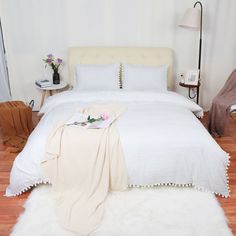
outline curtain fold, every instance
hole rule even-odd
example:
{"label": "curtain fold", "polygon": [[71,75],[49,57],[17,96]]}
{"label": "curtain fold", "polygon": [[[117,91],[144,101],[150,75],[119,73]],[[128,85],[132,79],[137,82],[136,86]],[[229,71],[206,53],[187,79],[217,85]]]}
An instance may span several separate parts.
{"label": "curtain fold", "polygon": [[1,23],[1,19],[0,22],[0,102],[9,101],[11,98],[10,91],[8,74],[7,70],[7,66],[6,61],[4,44],[2,30]]}

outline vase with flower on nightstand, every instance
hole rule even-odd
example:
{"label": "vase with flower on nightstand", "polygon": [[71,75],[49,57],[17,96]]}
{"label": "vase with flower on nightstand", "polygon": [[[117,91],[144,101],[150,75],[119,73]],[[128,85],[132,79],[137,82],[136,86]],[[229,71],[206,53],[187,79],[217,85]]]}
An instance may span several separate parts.
{"label": "vase with flower on nightstand", "polygon": [[54,71],[53,76],[53,84],[60,84],[60,74],[56,71]]}
{"label": "vase with flower on nightstand", "polygon": [[50,66],[52,68],[53,72],[53,84],[60,84],[60,74],[58,73],[59,67],[60,67],[62,63],[62,59],[60,58],[55,59],[53,55],[52,54],[48,54],[46,59],[43,59],[43,61],[47,64],[44,66]]}

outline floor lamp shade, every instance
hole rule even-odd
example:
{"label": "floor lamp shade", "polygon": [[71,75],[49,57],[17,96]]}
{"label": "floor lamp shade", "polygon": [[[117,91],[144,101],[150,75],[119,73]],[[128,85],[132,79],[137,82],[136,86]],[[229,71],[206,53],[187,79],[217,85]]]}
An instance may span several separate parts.
{"label": "floor lamp shade", "polygon": [[180,23],[179,24],[180,27],[188,28],[190,29],[199,30],[200,28],[201,17],[201,13],[199,9],[195,8],[188,8],[185,13]]}

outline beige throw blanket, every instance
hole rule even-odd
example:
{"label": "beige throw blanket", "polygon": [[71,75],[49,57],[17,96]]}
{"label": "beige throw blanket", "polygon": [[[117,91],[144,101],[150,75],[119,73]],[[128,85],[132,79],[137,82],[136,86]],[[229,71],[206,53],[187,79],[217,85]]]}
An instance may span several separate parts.
{"label": "beige throw blanket", "polygon": [[59,220],[62,226],[72,231],[85,235],[96,229],[102,219],[104,210],[104,202],[109,190],[113,190],[122,191],[126,189],[128,184],[127,179],[127,172],[122,149],[118,132],[116,128],[116,120],[124,111],[124,107],[116,104],[98,105],[83,109],[81,112],[98,118],[101,113],[106,112],[110,117],[114,117],[114,120],[108,128],[102,129],[88,129],[77,126],[60,125],[51,135],[48,141],[46,157],[42,163],[42,167],[52,184],[52,191],[56,201]]}

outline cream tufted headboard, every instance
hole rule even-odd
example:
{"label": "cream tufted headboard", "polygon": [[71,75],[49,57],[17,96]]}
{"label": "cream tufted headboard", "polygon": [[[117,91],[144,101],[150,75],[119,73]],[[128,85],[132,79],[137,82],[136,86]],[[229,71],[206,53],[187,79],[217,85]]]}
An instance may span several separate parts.
{"label": "cream tufted headboard", "polygon": [[173,53],[172,49],[168,48],[150,47],[73,47],[69,49],[68,61],[69,67],[69,81],[72,86],[74,83],[74,65],[79,63],[84,64],[107,64],[120,62],[124,62],[137,65],[157,66],[165,64],[169,65],[168,70],[168,89],[171,90],[173,89],[173,84],[174,84],[172,76],[173,66]]}

